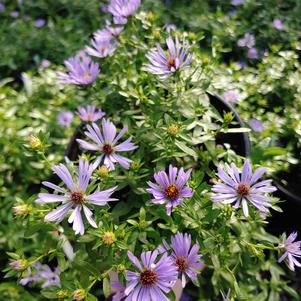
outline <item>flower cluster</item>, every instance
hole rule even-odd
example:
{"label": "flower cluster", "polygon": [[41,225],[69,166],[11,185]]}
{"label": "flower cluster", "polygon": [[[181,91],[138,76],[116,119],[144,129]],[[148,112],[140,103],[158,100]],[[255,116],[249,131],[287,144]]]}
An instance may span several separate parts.
{"label": "flower cluster", "polygon": [[56,286],[60,287],[61,286],[60,281],[60,271],[58,267],[57,267],[53,270],[47,265],[43,264],[43,265],[39,262],[37,262],[32,265],[32,267],[28,267],[23,278],[20,280],[20,284],[24,286],[27,285],[31,284],[40,283],[42,288],[46,288],[50,286]]}

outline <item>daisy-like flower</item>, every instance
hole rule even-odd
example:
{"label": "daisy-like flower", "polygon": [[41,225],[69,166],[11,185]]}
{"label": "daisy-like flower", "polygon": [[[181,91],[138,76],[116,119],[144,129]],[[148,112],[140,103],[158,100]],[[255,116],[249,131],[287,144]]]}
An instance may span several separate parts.
{"label": "daisy-like flower", "polygon": [[106,25],[105,29],[98,30],[94,33],[93,37],[95,40],[102,41],[109,41],[114,38],[117,38],[123,30],[125,28],[122,26],[112,26],[110,22],[106,20]]}
{"label": "daisy-like flower", "polygon": [[233,6],[237,6],[241,5],[245,3],[245,0],[232,0],[231,3]]}
{"label": "daisy-like flower", "polygon": [[157,183],[157,184],[150,182],[152,181],[147,182],[151,188],[147,189],[147,192],[153,194],[154,199],[151,201],[156,204],[162,204],[166,203],[166,210],[168,215],[171,215],[172,209],[180,204],[184,201],[184,198],[189,198],[193,196],[193,192],[189,185],[185,186],[189,179],[191,173],[191,169],[186,172],[185,173],[182,167],[178,172],[178,168],[174,167],[171,164],[169,167],[169,176],[164,171],[160,171],[154,174],[154,177]]}
{"label": "daisy-like flower", "polygon": [[253,35],[254,34],[246,33],[243,38],[239,39],[237,43],[239,47],[244,47],[251,48],[255,46],[255,36]]}
{"label": "daisy-like flower", "polygon": [[162,78],[166,78],[173,73],[180,69],[187,67],[190,63],[192,58],[192,54],[187,53],[189,47],[187,43],[184,38],[182,44],[179,43],[178,37],[175,38],[175,43],[171,36],[166,39],[168,51],[166,53],[158,43],[156,49],[152,49],[146,56],[150,63],[145,65],[147,71],[153,74],[158,75]]}
{"label": "daisy-like flower", "polygon": [[115,294],[112,297],[112,301],[120,301],[125,299],[126,297],[125,291],[126,287],[121,283],[117,280],[113,280],[112,282],[111,280],[111,291]]}
{"label": "daisy-like flower", "polygon": [[91,40],[91,45],[92,47],[87,46],[86,49],[86,51],[89,55],[97,57],[102,58],[112,55],[113,53],[116,49],[118,45],[118,44],[115,39],[104,40],[102,39],[97,39],[97,37]]}
{"label": "daisy-like flower", "polygon": [[223,94],[224,98],[227,102],[236,103],[240,102],[239,101],[239,97],[238,93],[234,90],[229,90],[227,91]]}
{"label": "daisy-like flower", "polygon": [[259,120],[255,118],[250,118],[252,119],[249,119],[248,123],[251,128],[254,132],[259,132],[259,133],[263,131],[264,129],[263,125],[262,124]]}
{"label": "daisy-like flower", "polygon": [[275,29],[279,30],[283,29],[283,24],[281,20],[277,18],[273,20],[273,24],[274,28],[277,28]]}
{"label": "daisy-like flower", "polygon": [[133,15],[136,10],[137,10],[141,3],[141,0],[111,0],[111,2],[108,7],[108,12],[109,12],[113,15],[114,19],[114,23],[119,24],[126,24],[127,22],[127,18],[132,15]]}
{"label": "daisy-like flower", "polygon": [[86,53],[82,51],[75,56],[70,58],[64,62],[68,70],[68,73],[61,72],[57,72],[58,82],[64,84],[87,85],[93,83],[96,79],[100,71],[99,69],[99,65],[91,60],[91,58],[85,54]]}
{"label": "daisy-like flower", "polygon": [[85,131],[86,136],[91,139],[95,143],[91,143],[81,139],[77,139],[77,140],[81,147],[88,150],[97,151],[101,152],[101,155],[97,159],[94,165],[95,169],[103,160],[105,166],[109,168],[109,170],[115,170],[114,164],[118,162],[123,168],[128,169],[130,164],[133,161],[116,153],[121,152],[130,151],[136,149],[138,146],[131,142],[132,138],[130,137],[125,141],[117,145],[117,143],[125,133],[127,130],[127,125],[122,129],[118,135],[116,135],[117,133],[115,125],[110,121],[103,118],[102,121],[102,132],[99,128],[94,122],[92,125],[93,126],[87,125],[87,131]]}
{"label": "daisy-like flower", "polygon": [[178,271],[171,258],[165,253],[157,262],[158,251],[156,250],[152,252],[150,251],[141,253],[141,257],[142,265],[140,262],[129,250],[128,255],[129,258],[139,271],[138,272],[126,271],[126,279],[128,283],[125,293],[128,297],[124,301],[135,301],[139,300],[148,301],[169,301],[165,294],[169,293],[176,280],[178,275]]}
{"label": "daisy-like flower", "polygon": [[35,27],[39,28],[43,27],[46,23],[46,20],[42,18],[37,18],[39,19],[36,19],[33,23]]}
{"label": "daisy-like flower", "polygon": [[43,185],[52,189],[56,192],[63,193],[61,194],[40,193],[36,202],[40,204],[45,204],[49,203],[62,202],[63,204],[48,213],[45,217],[45,221],[54,221],[59,224],[73,207],[73,211],[68,220],[69,223],[73,223],[73,229],[76,234],[84,234],[85,230],[81,214],[82,209],[88,221],[92,227],[97,228],[96,224],[92,217],[93,213],[89,208],[90,205],[104,206],[110,201],[115,201],[118,199],[111,198],[111,194],[115,191],[116,187],[108,189],[103,191],[97,190],[92,193],[87,195],[86,193],[91,176],[95,168],[85,160],[81,158],[79,161],[78,173],[75,180],[71,175],[66,166],[62,164],[54,166],[52,169],[65,184],[67,187],[63,188],[49,182],[43,182]]}
{"label": "daisy-like flower", "polygon": [[51,286],[56,286],[60,287],[61,286],[60,281],[60,276],[59,278],[60,272],[60,271],[58,267],[53,271],[51,269],[48,265],[43,265],[42,270],[39,274],[39,275],[44,281],[44,282],[41,287],[44,288]]}
{"label": "daisy-like flower", "polygon": [[102,110],[98,108],[93,105],[89,105],[85,107],[78,107],[78,114],[81,120],[87,122],[94,122],[100,119],[105,116],[105,114]]}
{"label": "daisy-like flower", "polygon": [[242,205],[244,215],[247,217],[249,214],[248,203],[250,203],[257,208],[260,212],[265,214],[269,212],[268,208],[272,206],[271,202],[273,199],[264,194],[276,191],[278,189],[271,185],[272,180],[269,179],[258,182],[258,181],[265,173],[265,168],[258,168],[253,174],[249,159],[245,161],[241,173],[233,162],[230,168],[229,164],[225,164],[226,170],[225,172],[220,166],[218,169],[218,177],[223,181],[215,183],[212,190],[216,194],[212,196],[212,202],[219,202],[226,204],[234,203],[234,208],[238,208]]}
{"label": "daisy-like flower", "polygon": [[253,48],[248,49],[247,54],[248,58],[251,59],[257,59],[258,57],[258,52],[256,48],[252,47]]}
{"label": "daisy-like flower", "polygon": [[59,112],[59,113],[57,117],[57,122],[60,126],[65,127],[69,127],[72,122],[73,118],[73,113],[69,111],[63,111]]}
{"label": "daisy-like flower", "polygon": [[287,256],[288,260],[288,264],[289,268],[293,271],[295,270],[295,266],[300,267],[301,267],[301,263],[296,260],[296,258],[300,258],[301,256],[301,241],[295,241],[297,237],[297,232],[292,232],[289,236],[285,241],[283,244],[279,244],[278,247],[285,250],[285,253],[280,257],[278,261],[279,263],[283,261]]}
{"label": "daisy-like flower", "polygon": [[35,271],[32,270],[30,266],[29,268],[28,266],[26,276],[24,277],[20,280],[20,284],[23,286],[40,281],[41,279],[40,275]]}
{"label": "daisy-like flower", "polygon": [[203,255],[198,254],[200,247],[195,243],[192,247],[191,235],[186,233],[185,234],[181,233],[177,233],[177,234],[171,237],[171,246],[167,244],[167,242],[163,239],[163,246],[159,247],[159,252],[162,253],[166,251],[172,250],[171,257],[173,259],[174,263],[178,268],[179,274],[179,279],[181,280],[183,289],[186,286],[187,278],[189,278],[193,281],[197,279],[197,274],[205,267],[204,263],[199,260]]}

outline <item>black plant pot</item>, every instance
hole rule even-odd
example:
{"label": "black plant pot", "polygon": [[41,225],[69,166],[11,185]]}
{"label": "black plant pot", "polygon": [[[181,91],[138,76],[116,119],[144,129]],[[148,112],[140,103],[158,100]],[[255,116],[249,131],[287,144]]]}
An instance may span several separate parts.
{"label": "black plant pot", "polygon": [[[238,154],[245,157],[249,156],[251,152],[251,147],[250,140],[248,134],[244,132],[245,133],[220,133],[216,138],[216,143],[219,144],[227,143],[230,144],[232,149]],[[246,126],[235,109],[227,102],[220,97],[212,94],[207,93],[209,97],[211,105],[213,105],[220,114],[223,114],[223,112],[232,112],[234,119],[238,124],[231,127],[235,128],[244,127]]]}

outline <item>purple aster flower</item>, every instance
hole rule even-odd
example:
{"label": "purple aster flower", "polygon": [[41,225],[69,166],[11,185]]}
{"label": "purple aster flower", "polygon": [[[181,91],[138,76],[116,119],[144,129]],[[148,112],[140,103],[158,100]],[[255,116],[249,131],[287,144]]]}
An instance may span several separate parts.
{"label": "purple aster flower", "polygon": [[130,164],[133,161],[116,153],[121,152],[130,151],[136,149],[138,146],[131,142],[132,138],[130,137],[125,141],[117,145],[117,143],[121,138],[127,130],[127,125],[122,129],[118,135],[116,135],[116,128],[114,124],[110,121],[103,118],[102,121],[102,133],[98,127],[94,122],[91,126],[87,124],[87,131],[85,132],[86,136],[92,140],[94,144],[85,141],[81,139],[76,139],[82,148],[89,150],[98,151],[102,154],[99,156],[94,164],[95,169],[103,160],[105,165],[111,170],[115,169],[114,165],[117,161],[123,168],[128,169]]}
{"label": "purple aster flower", "polygon": [[145,65],[148,72],[158,75],[162,78],[167,78],[171,74],[182,68],[187,67],[190,63],[192,58],[192,54],[187,54],[187,52],[189,47],[184,38],[182,44],[179,43],[178,36],[174,42],[171,36],[166,39],[166,43],[168,48],[167,54],[158,43],[157,45],[157,49],[152,49],[146,56],[150,63]]}
{"label": "purple aster flower", "polygon": [[113,280],[112,282],[111,280],[111,291],[115,293],[114,294],[112,298],[112,301],[119,301],[123,300],[127,297],[125,293],[125,291],[126,287],[117,280]]}
{"label": "purple aster flower", "polygon": [[6,8],[4,4],[2,3],[0,3],[0,13],[1,13],[5,12]]}
{"label": "purple aster flower", "polygon": [[42,288],[45,288],[51,286],[56,286],[60,287],[61,286],[60,281],[60,276],[59,278],[60,272],[60,271],[58,267],[53,271],[51,269],[48,265],[43,265],[42,270],[39,274],[40,277],[45,281],[42,285]]}
{"label": "purple aster flower", "polygon": [[11,267],[9,268],[13,268],[12,269],[21,271],[25,269],[26,267],[26,261],[22,260],[23,259],[20,259],[10,262],[9,266]]}
{"label": "purple aster flower", "polygon": [[26,276],[24,277],[20,280],[20,284],[23,286],[40,281],[41,277],[40,276],[37,272],[32,270],[31,267],[28,267],[27,269]]}
{"label": "purple aster flower", "polygon": [[198,254],[200,247],[196,244],[192,246],[191,235],[186,233],[185,234],[177,232],[177,234],[171,237],[171,246],[168,245],[164,239],[163,242],[163,247],[159,247],[159,252],[163,254],[163,251],[168,251],[172,249],[171,259],[173,259],[174,263],[178,268],[179,273],[179,277],[182,283],[183,289],[186,285],[187,277],[194,281],[197,279],[197,275],[200,271],[200,270],[204,268],[204,263],[200,261],[201,255]]}
{"label": "purple aster flower", "polygon": [[99,39],[95,38],[91,39],[91,45],[92,47],[87,46],[86,48],[86,52],[91,56],[102,58],[112,55],[113,53],[116,49],[118,45],[117,41],[114,39],[107,40]]}
{"label": "purple aster flower", "polygon": [[157,184],[155,184],[150,181],[147,182],[151,188],[147,189],[147,192],[153,194],[154,199],[151,201],[156,204],[162,204],[166,203],[166,210],[168,215],[171,215],[172,209],[180,204],[184,201],[184,198],[189,198],[193,196],[193,191],[188,185],[184,187],[187,183],[189,179],[191,173],[191,169],[185,173],[182,167],[178,172],[178,168],[174,167],[171,164],[169,167],[169,176],[163,171],[153,174]]}
{"label": "purple aster flower", "polygon": [[166,30],[169,34],[171,31],[176,31],[177,30],[177,26],[174,24],[167,24],[166,26]]}
{"label": "purple aster flower", "polygon": [[41,62],[41,67],[46,68],[48,68],[50,65],[51,64],[49,60],[45,59],[44,58]]}
{"label": "purple aster flower", "polygon": [[247,57],[250,59],[257,59],[258,57],[258,52],[256,48],[250,48],[249,50],[248,48]]}
{"label": "purple aster flower", "polygon": [[301,257],[301,248],[300,250],[301,245],[301,241],[295,241],[297,237],[297,232],[292,232],[289,236],[285,241],[283,244],[279,244],[278,247],[284,249],[285,253],[280,257],[278,261],[279,263],[283,261],[286,257],[288,258],[288,262],[289,268],[293,271],[295,270],[294,266],[301,267],[301,264],[295,259]]}
{"label": "purple aster flower", "polygon": [[33,23],[35,27],[39,28],[43,27],[46,23],[46,20],[42,18],[37,18],[39,19],[36,19]]}
{"label": "purple aster flower", "polygon": [[10,14],[10,16],[14,18],[18,18],[19,16],[19,12],[17,11],[12,11]]}
{"label": "purple aster flower", "polygon": [[239,97],[238,93],[234,90],[231,90],[227,91],[223,94],[225,101],[232,103],[238,103],[239,101]]}
{"label": "purple aster flower", "polygon": [[281,20],[277,18],[273,20],[273,24],[274,28],[277,28],[275,29],[279,30],[283,29],[283,24]]}
{"label": "purple aster flower", "polygon": [[69,111],[62,111],[60,112],[59,113],[57,118],[57,122],[60,126],[65,127],[69,127],[72,122],[73,118],[73,113]]}
{"label": "purple aster flower", "polygon": [[105,114],[102,110],[98,108],[93,105],[89,105],[85,107],[78,107],[78,114],[81,120],[87,122],[94,122],[100,119],[105,116]]}
{"label": "purple aster flower", "polygon": [[128,250],[128,257],[137,268],[139,272],[126,271],[126,278],[128,285],[125,291],[127,297],[124,301],[134,301],[138,300],[149,301],[156,301],[160,300],[165,301],[169,301],[165,294],[169,293],[172,287],[177,279],[178,273],[177,267],[174,265],[173,260],[165,253],[157,262],[156,260],[158,256],[158,251],[156,250],[152,252],[150,251],[141,253],[141,258],[142,263]]}
{"label": "purple aster flower", "polygon": [[99,65],[92,61],[90,57],[86,55],[83,50],[74,57],[70,58],[64,62],[68,70],[68,73],[61,72],[57,72],[57,75],[59,83],[68,84],[83,85],[87,85],[93,83],[96,79],[99,73]]}
{"label": "purple aster flower", "polygon": [[230,301],[231,292],[230,288],[227,293],[227,295],[223,295],[225,294],[222,292],[221,293],[223,300],[224,301]]}
{"label": "purple aster flower", "polygon": [[239,47],[243,47],[252,48],[254,45],[255,47],[255,39],[254,35],[250,34],[251,33],[246,33],[243,38],[239,39],[237,43]]}
{"label": "purple aster flower", "polygon": [[113,15],[114,19],[114,23],[119,24],[123,24],[127,23],[127,18],[132,15],[133,15],[136,10],[137,10],[141,3],[141,1],[139,0],[111,0],[111,2],[108,7],[108,11]]}
{"label": "purple aster flower", "polygon": [[265,173],[265,168],[258,168],[253,174],[249,159],[245,161],[241,174],[234,163],[231,164],[231,168],[228,164],[225,164],[226,172],[220,167],[218,169],[218,175],[222,182],[218,182],[213,186],[212,191],[216,193],[212,198],[212,202],[219,202],[226,204],[235,203],[233,208],[238,208],[242,205],[244,215],[247,217],[249,215],[248,202],[257,208],[260,212],[265,213],[269,212],[268,208],[272,206],[271,202],[272,198],[264,195],[264,194],[273,192],[277,190],[276,187],[271,185],[272,180],[269,179],[258,182],[258,181]]}
{"label": "purple aster flower", "polygon": [[235,6],[241,5],[245,3],[245,0],[232,0],[231,3],[234,7]]}
{"label": "purple aster flower", "polygon": [[255,118],[250,118],[252,119],[249,119],[248,123],[251,128],[254,132],[261,132],[265,129],[264,128],[262,124],[259,120]]}
{"label": "purple aster flower", "polygon": [[65,184],[68,188],[63,188],[49,182],[43,182],[44,186],[54,189],[55,193],[60,192],[62,194],[39,193],[38,198],[35,202],[42,204],[60,202],[64,203],[48,213],[45,217],[45,221],[54,221],[59,224],[65,217],[69,210],[73,208],[73,211],[68,220],[69,223],[73,223],[73,229],[76,234],[84,234],[85,230],[81,214],[82,209],[91,227],[98,228],[92,217],[93,213],[89,208],[89,205],[105,206],[110,201],[115,201],[118,199],[111,198],[111,194],[115,191],[116,187],[108,189],[103,191],[97,190],[90,194],[86,194],[89,182],[94,169],[93,165],[88,163],[89,162],[81,158],[79,161],[78,174],[74,180],[66,166],[62,164],[54,166],[52,169]]}
{"label": "purple aster flower", "polygon": [[120,35],[124,28],[123,26],[112,26],[111,22],[107,20],[106,21],[106,30],[108,30],[112,36],[116,38],[117,37]]}

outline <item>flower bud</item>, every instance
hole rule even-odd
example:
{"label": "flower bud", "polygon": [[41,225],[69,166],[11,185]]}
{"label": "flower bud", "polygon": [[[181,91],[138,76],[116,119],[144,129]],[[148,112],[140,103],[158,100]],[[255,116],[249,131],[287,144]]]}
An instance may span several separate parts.
{"label": "flower bud", "polygon": [[175,136],[177,135],[179,131],[179,127],[175,124],[171,124],[173,125],[170,125],[167,129],[168,134],[171,136]]}
{"label": "flower bud", "polygon": [[234,117],[232,113],[233,112],[228,112],[224,114],[224,118],[225,122],[230,123],[231,123]]}
{"label": "flower bud", "polygon": [[41,140],[37,137],[36,136],[31,134],[29,137],[29,144],[32,149],[36,149],[40,148],[40,147],[42,144]]}
{"label": "flower bud", "polygon": [[130,166],[132,170],[138,170],[140,166],[140,163],[137,161],[133,161]]}
{"label": "flower bud", "polygon": [[102,237],[103,242],[107,245],[109,245],[113,244],[116,240],[115,234],[112,232],[108,232],[110,231],[106,232],[105,232]]}
{"label": "flower bud", "polygon": [[109,170],[105,165],[101,165],[103,166],[99,167],[98,171],[97,171],[100,177],[105,178],[109,175]]}
{"label": "flower bud", "polygon": [[21,204],[23,205],[18,205],[13,207],[13,212],[15,216],[26,216],[30,211],[30,206],[26,204]]}
{"label": "flower bud", "polygon": [[83,289],[78,289],[74,291],[73,292],[72,296],[73,300],[79,301],[85,299],[86,295],[87,295],[85,290]]}
{"label": "flower bud", "polygon": [[56,297],[60,299],[60,298],[64,298],[68,297],[68,292],[64,290],[58,290],[60,291],[56,292]]}
{"label": "flower bud", "polygon": [[28,264],[26,260],[20,259],[15,261],[14,261],[9,264],[12,269],[19,271],[25,270],[26,269]]}

